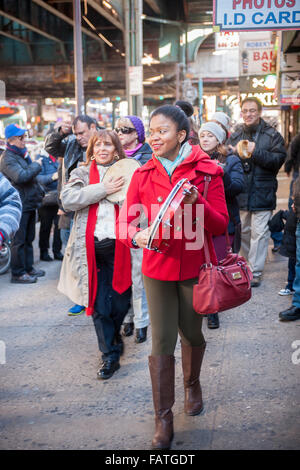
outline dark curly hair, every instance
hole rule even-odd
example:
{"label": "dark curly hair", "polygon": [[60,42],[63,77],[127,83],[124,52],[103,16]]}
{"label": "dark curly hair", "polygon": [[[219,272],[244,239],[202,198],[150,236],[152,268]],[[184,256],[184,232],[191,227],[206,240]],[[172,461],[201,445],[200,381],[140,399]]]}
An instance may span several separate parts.
{"label": "dark curly hair", "polygon": [[173,105],[164,105],[159,107],[153,111],[150,117],[150,121],[154,116],[162,115],[172,120],[177,126],[177,131],[186,130],[186,136],[182,144],[189,140],[190,132],[190,124],[189,117],[193,115],[193,107],[190,103],[183,101],[178,101]]}

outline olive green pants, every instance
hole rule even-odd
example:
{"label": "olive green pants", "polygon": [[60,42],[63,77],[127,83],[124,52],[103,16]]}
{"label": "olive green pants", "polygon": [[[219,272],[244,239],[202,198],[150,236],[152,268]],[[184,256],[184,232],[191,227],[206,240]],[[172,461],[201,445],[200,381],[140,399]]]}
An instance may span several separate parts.
{"label": "olive green pants", "polygon": [[179,331],[179,333],[183,344],[191,346],[202,346],[205,342],[202,330],[202,315],[197,314],[193,308],[193,285],[197,282],[197,278],[181,281],[162,281],[143,276],[144,285],[146,292],[152,332],[152,355],[173,355],[175,350]]}

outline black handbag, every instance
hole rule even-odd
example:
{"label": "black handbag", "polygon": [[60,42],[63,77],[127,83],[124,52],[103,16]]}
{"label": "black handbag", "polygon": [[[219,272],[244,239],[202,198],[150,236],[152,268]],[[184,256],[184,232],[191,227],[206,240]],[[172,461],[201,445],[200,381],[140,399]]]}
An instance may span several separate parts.
{"label": "black handbag", "polygon": [[52,206],[58,205],[58,194],[57,190],[54,190],[47,192],[44,196],[42,200],[42,205],[43,207]]}
{"label": "black handbag", "polygon": [[101,257],[101,255],[106,255],[110,253],[114,252],[115,248],[115,239],[106,238],[100,241],[99,241],[97,237],[94,237],[95,247],[95,251],[96,257],[97,259],[97,255]]}

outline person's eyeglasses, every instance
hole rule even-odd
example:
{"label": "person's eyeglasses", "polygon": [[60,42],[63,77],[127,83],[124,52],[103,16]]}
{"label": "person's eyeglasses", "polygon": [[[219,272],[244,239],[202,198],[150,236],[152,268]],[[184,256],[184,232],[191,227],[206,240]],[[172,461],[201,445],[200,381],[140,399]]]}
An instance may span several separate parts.
{"label": "person's eyeglasses", "polygon": [[252,109],[248,110],[242,110],[241,112],[243,115],[248,114],[254,114],[259,110],[255,109]]}
{"label": "person's eyeglasses", "polygon": [[135,128],[127,127],[122,127],[120,128],[115,128],[115,132],[117,133],[121,132],[123,134],[129,134],[137,130]]}

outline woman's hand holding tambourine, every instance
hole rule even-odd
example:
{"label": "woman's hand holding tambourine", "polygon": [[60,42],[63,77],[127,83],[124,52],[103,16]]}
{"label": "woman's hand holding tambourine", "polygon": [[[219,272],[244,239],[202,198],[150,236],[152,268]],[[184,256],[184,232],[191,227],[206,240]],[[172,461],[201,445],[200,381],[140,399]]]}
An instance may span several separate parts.
{"label": "woman's hand holding tambourine", "polygon": [[112,194],[120,190],[123,186],[125,182],[125,179],[122,177],[116,177],[118,178],[111,177],[111,178],[104,182],[103,183],[104,187],[106,191],[107,195]]}
{"label": "woman's hand holding tambourine", "polygon": [[136,233],[135,237],[134,235],[134,240],[140,249],[141,248],[146,248],[147,246],[151,230],[151,226],[147,228]]}
{"label": "woman's hand holding tambourine", "polygon": [[192,186],[192,187],[189,191],[185,191],[185,195],[186,194],[182,202],[184,204],[194,204],[197,202],[198,198],[198,190],[196,186]]}

